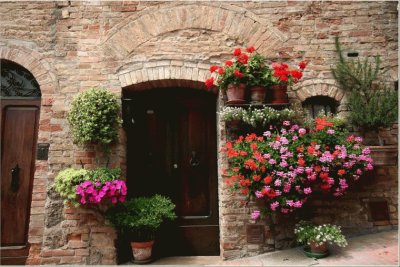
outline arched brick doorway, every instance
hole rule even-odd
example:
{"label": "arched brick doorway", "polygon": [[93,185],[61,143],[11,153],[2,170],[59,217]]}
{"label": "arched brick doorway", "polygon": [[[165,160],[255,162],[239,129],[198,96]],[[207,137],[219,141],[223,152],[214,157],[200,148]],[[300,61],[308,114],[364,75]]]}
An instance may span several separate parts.
{"label": "arched brick doorway", "polygon": [[29,252],[28,233],[33,184],[36,146],[38,131],[41,97],[41,91],[38,83],[32,73],[20,65],[9,60],[0,59],[1,71],[1,97],[0,95],[1,107],[0,115],[1,121],[1,170],[1,264],[25,264]]}
{"label": "arched brick doorway", "polygon": [[217,141],[216,118],[217,94],[195,88],[205,88],[201,82],[176,80],[156,81],[133,85],[123,88],[123,117],[127,143],[127,180],[130,196],[135,196],[159,194],[169,196],[177,206],[176,211],[178,216],[177,220],[166,226],[162,230],[155,246],[155,256],[200,255],[219,255],[218,185],[217,162]]}

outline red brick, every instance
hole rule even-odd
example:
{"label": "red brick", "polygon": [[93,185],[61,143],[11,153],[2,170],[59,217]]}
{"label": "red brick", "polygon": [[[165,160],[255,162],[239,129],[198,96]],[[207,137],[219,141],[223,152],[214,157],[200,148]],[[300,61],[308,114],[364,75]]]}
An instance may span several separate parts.
{"label": "red brick", "polygon": [[76,253],[75,252],[74,250],[67,250],[57,249],[51,250],[46,249],[42,250],[41,256],[46,257],[63,256],[72,256]]}
{"label": "red brick", "polygon": [[55,258],[51,257],[53,258],[42,258],[40,262],[41,265],[56,265],[60,264],[61,259],[59,258]]}
{"label": "red brick", "polygon": [[86,242],[79,241],[75,240],[72,240],[68,241],[68,247],[71,248],[84,248],[88,247],[88,243]]}
{"label": "red brick", "polygon": [[78,234],[74,233],[69,235],[68,236],[68,240],[77,240],[81,241],[81,234]]}
{"label": "red brick", "polygon": [[62,125],[51,125],[51,132],[56,132],[61,131],[64,129],[60,126]]}
{"label": "red brick", "polygon": [[83,258],[80,256],[66,256],[61,258],[60,264],[69,264],[80,263],[84,263]]}
{"label": "red brick", "polygon": [[90,250],[88,249],[76,249],[75,251],[75,255],[78,256],[89,256],[90,254]]}
{"label": "red brick", "polygon": [[52,98],[42,98],[42,106],[52,106],[53,100]]}

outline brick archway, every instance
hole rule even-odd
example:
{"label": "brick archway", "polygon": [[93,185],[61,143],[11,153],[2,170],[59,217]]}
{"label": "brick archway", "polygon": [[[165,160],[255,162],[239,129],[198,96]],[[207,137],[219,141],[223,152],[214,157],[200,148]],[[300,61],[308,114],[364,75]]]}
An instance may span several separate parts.
{"label": "brick archway", "polygon": [[[145,64],[139,69],[130,69],[118,74],[118,77],[122,87],[132,87],[135,89],[140,90],[152,88],[161,88],[174,86],[205,90],[204,81],[210,76],[209,65],[201,63],[193,63],[173,60],[167,61],[164,60],[162,63],[156,64],[153,63]],[[214,89],[213,93],[217,93],[217,89]]]}
{"label": "brick archway", "polygon": [[52,94],[56,91],[56,87],[55,76],[51,71],[50,64],[36,51],[25,48],[18,48],[0,47],[0,58],[9,60],[14,62],[22,66],[31,72],[39,84],[42,95],[42,98]]}
{"label": "brick archway", "polygon": [[[172,4],[168,3],[161,8],[149,8],[130,16],[112,28],[107,36],[102,40],[102,44],[105,51],[120,59],[125,58],[131,54],[136,48],[142,45],[152,38],[165,33],[185,29],[199,29],[214,32],[222,32],[234,39],[239,39],[242,43],[254,45],[259,52],[267,56],[271,56],[273,52],[279,50],[280,44],[288,39],[286,35],[273,27],[270,22],[241,7],[222,3],[213,3],[203,2],[201,3],[183,5],[179,3]],[[240,21],[240,23],[232,23],[235,21]]]}
{"label": "brick archway", "polygon": [[334,80],[306,80],[299,83],[293,88],[292,93],[294,94],[294,98],[301,102],[305,101],[308,98],[315,96],[326,96],[334,99],[337,103],[341,104],[345,95],[345,94],[337,85]]}

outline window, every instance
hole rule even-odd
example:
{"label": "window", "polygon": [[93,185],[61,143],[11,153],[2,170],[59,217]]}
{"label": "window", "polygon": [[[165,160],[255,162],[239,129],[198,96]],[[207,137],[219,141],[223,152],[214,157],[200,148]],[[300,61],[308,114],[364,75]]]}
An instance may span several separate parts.
{"label": "window", "polygon": [[323,113],[326,115],[329,113],[335,114],[337,111],[337,106],[338,106],[337,102],[333,98],[325,96],[315,96],[307,99],[303,102],[303,107],[306,111],[310,117],[315,118],[318,114]]}
{"label": "window", "polygon": [[26,69],[20,65],[8,60],[2,59],[0,60],[1,78],[1,97],[40,97],[41,95],[40,89],[39,85],[33,75]]}

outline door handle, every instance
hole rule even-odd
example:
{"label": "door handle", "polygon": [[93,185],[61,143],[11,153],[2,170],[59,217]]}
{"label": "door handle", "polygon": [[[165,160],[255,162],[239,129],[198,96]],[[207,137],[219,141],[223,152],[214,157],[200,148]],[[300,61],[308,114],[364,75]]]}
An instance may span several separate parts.
{"label": "door handle", "polygon": [[11,169],[11,189],[13,192],[17,192],[19,188],[19,177],[20,169],[18,163],[17,163],[15,167]]}
{"label": "door handle", "polygon": [[198,156],[196,151],[192,151],[191,153],[191,157],[189,161],[189,163],[191,167],[195,167],[199,166],[200,162],[199,161]]}

